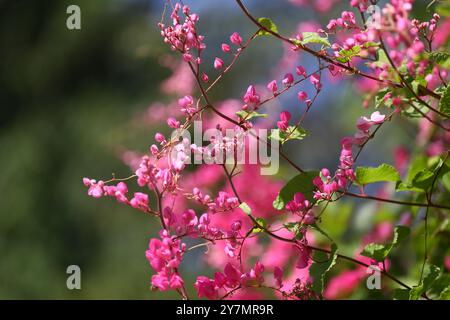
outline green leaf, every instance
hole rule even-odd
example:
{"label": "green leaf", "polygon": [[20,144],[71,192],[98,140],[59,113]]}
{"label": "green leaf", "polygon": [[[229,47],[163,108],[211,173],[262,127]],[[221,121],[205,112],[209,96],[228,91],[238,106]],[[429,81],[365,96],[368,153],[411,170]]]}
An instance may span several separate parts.
{"label": "green leaf", "polygon": [[448,192],[450,192],[450,172],[447,173],[442,176],[442,183],[444,187],[445,187]]}
{"label": "green leaf", "polygon": [[246,202],[242,202],[239,206],[239,207],[242,211],[248,215],[251,215],[252,211],[251,209]]}
{"label": "green leaf", "polygon": [[367,41],[369,42],[365,42],[363,46],[363,47],[367,49],[371,47],[378,47],[381,45],[377,42]]}
{"label": "green leaf", "polygon": [[422,95],[419,88],[424,87],[424,89],[427,85],[427,81],[426,81],[424,76],[417,76],[416,78],[411,81],[411,86],[413,90],[416,94]]}
{"label": "green leaf", "polygon": [[[403,108],[401,112],[402,115],[412,118],[423,118],[423,114],[426,114],[429,110],[426,106],[421,103],[420,103],[415,100],[411,100],[413,101],[409,101],[414,105],[414,107],[410,106],[407,106],[407,108]],[[407,96],[411,96],[412,97],[411,93],[406,92],[406,88],[403,95]],[[403,99],[403,101],[407,101],[407,99]]]}
{"label": "green leaf", "polygon": [[387,257],[391,250],[395,247],[408,236],[410,232],[408,227],[402,226],[397,226],[394,230],[394,236],[392,242],[387,244],[383,244],[371,243],[365,246],[361,254],[362,255],[373,259],[377,261],[383,261]]}
{"label": "green leaf", "polygon": [[352,60],[353,57],[359,56],[359,54],[361,51],[361,47],[359,46],[353,46],[351,49],[347,50],[342,49],[342,50],[339,51],[339,56],[335,59],[342,63],[346,63]]}
{"label": "green leaf", "polygon": [[440,269],[436,266],[427,264],[424,269],[423,278],[421,282],[418,286],[413,287],[410,292],[410,297],[409,295],[410,300],[417,300],[425,293],[430,289],[433,283],[439,275],[440,273]]}
{"label": "green leaf", "polygon": [[252,231],[254,233],[258,233],[263,232],[266,227],[267,229],[267,224],[264,218],[259,218],[261,217],[257,218],[256,219],[256,220],[260,226],[264,227],[262,228],[261,228],[257,226],[254,227]]}
{"label": "green leaf", "polygon": [[[257,19],[258,22],[267,29],[273,32],[278,33],[278,31],[277,27],[274,22],[270,19],[265,17],[262,17]],[[271,33],[270,33],[265,30],[261,29],[257,34],[258,36],[267,35],[271,35]]]}
{"label": "green leaf", "polygon": [[295,238],[298,240],[300,240],[303,238],[302,227],[300,223],[298,222],[287,222],[289,223],[284,223],[283,226],[289,231],[295,234]]}
{"label": "green leaf", "polygon": [[438,161],[431,164],[431,166],[428,165],[429,160],[433,160],[433,158],[430,159],[424,156],[421,156],[414,158],[411,164],[407,175],[405,181],[399,182],[396,187],[396,191],[405,191],[424,192],[428,191],[431,187],[435,178],[434,177],[439,169],[439,174],[437,178],[441,177],[448,173],[450,169],[447,164],[444,164],[442,159],[438,158]]}
{"label": "green leaf", "polygon": [[261,114],[255,111],[249,112],[248,112],[244,110],[239,110],[241,111],[237,111],[236,114],[237,115],[242,119],[251,120],[249,119],[256,118],[266,118],[269,116],[266,114]]}
{"label": "green leaf", "polygon": [[393,166],[385,164],[383,164],[375,168],[373,167],[358,167],[356,170],[356,182],[361,185],[364,185],[377,182],[396,182],[400,180],[400,176],[397,170]]}
{"label": "green leaf", "polygon": [[431,287],[426,294],[430,296],[430,298],[442,300],[449,300],[450,298],[450,274],[446,273],[441,273],[439,277],[434,281]]}
{"label": "green leaf", "polygon": [[439,102],[439,111],[447,115],[448,116],[450,116],[450,86],[447,86]]}
{"label": "green leaf", "polygon": [[283,144],[288,141],[291,140],[301,140],[305,138],[308,133],[306,130],[300,127],[296,126],[289,126],[286,131],[282,131],[279,129],[273,129],[272,128],[270,138],[279,141]]}
{"label": "green leaf", "polygon": [[324,286],[325,276],[331,269],[335,265],[337,258],[337,250],[338,248],[334,241],[331,245],[331,252],[328,256],[326,253],[319,251],[315,251],[313,258],[313,263],[309,269],[310,275],[313,279],[312,288],[317,294],[322,295],[323,290]]}
{"label": "green leaf", "polygon": [[389,61],[387,56],[384,50],[380,49],[377,51],[378,59],[378,60],[374,62],[372,62],[370,63],[378,67],[382,67],[386,65],[389,65]]}
{"label": "green leaf", "polygon": [[393,296],[394,300],[409,300],[409,291],[411,290],[405,289],[397,288],[394,290],[394,294]]}
{"label": "green leaf", "polygon": [[299,42],[303,45],[309,44],[311,43],[320,44],[327,47],[331,47],[331,45],[327,37],[323,37],[321,36],[316,32],[302,32],[302,40]]}
{"label": "green leaf", "polygon": [[391,98],[387,99],[385,99],[386,95],[392,91],[388,88],[382,88],[375,96],[375,108],[378,108],[382,106],[382,105],[386,105],[388,107],[392,104],[392,100]]}
{"label": "green leaf", "polygon": [[319,171],[311,171],[309,172],[302,173],[296,176],[287,183],[280,191],[276,199],[274,200],[273,205],[274,208],[280,210],[284,209],[286,203],[292,200],[296,192],[301,192],[305,197],[305,198],[311,201],[313,200],[313,191],[317,190],[312,181],[313,179],[319,175]]}
{"label": "green leaf", "polygon": [[438,299],[441,300],[450,300],[450,286],[448,287],[442,291]]}
{"label": "green leaf", "polygon": [[435,63],[440,65],[441,66],[445,69],[449,69],[450,67],[450,55],[448,52],[442,51],[434,51],[436,52],[431,52],[428,56],[429,60],[430,60]]}

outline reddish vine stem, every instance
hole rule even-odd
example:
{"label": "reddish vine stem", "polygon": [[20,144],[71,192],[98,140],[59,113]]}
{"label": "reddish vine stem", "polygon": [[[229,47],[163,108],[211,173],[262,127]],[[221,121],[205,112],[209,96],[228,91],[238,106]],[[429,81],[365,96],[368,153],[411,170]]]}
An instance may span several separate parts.
{"label": "reddish vine stem", "polygon": [[404,201],[397,200],[391,199],[381,198],[373,196],[361,194],[357,194],[347,191],[337,191],[340,193],[349,196],[357,198],[373,200],[377,201],[403,205],[421,207],[427,207],[443,209],[450,210],[450,207],[442,205],[436,204],[431,204],[419,203]]}

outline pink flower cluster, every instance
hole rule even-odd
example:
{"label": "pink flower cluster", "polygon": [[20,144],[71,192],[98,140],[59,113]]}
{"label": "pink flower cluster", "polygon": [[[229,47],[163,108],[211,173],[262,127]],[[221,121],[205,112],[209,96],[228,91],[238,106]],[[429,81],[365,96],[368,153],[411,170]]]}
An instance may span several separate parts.
{"label": "pink flower cluster", "polygon": [[[209,299],[219,299],[219,292],[224,292],[225,295],[238,287],[255,286],[260,286],[264,283],[263,273],[265,268],[264,268],[263,264],[258,261],[250,271],[243,273],[230,263],[226,265],[223,272],[216,272],[213,279],[211,279],[205,276],[199,276],[196,281],[194,286],[197,291],[199,297],[205,297]],[[282,281],[282,272],[280,268],[276,268],[274,272],[277,285],[281,287]]]}
{"label": "pink flower cluster", "polygon": [[354,162],[352,148],[354,145],[359,146],[363,145],[370,136],[370,128],[375,125],[380,125],[386,120],[386,116],[377,111],[372,114],[370,118],[364,117],[358,118],[356,125],[359,131],[352,137],[346,137],[341,140],[342,149],[341,150],[339,166],[335,173],[334,177],[332,177],[329,170],[325,168],[321,170],[320,176],[314,178],[313,183],[319,190],[314,192],[314,198],[318,200],[323,199],[330,200],[334,192],[338,191],[339,188],[346,189],[348,181],[354,181],[355,179],[353,168],[352,169]]}
{"label": "pink flower cluster", "polygon": [[335,27],[340,27],[344,29],[359,28],[357,25],[355,15],[353,12],[349,11],[343,11],[340,18],[330,20],[327,26],[328,31],[333,31],[337,28]]}
{"label": "pink flower cluster", "polygon": [[307,224],[313,224],[315,221],[315,217],[312,209],[312,205],[309,200],[307,200],[303,194],[299,192],[294,195],[294,196],[293,200],[292,200],[286,204],[286,210],[290,211],[291,213],[299,215],[301,219],[300,223]]}
{"label": "pink flower cluster", "polygon": [[277,125],[280,130],[284,132],[287,131],[287,130],[289,126],[289,121],[291,118],[292,117],[289,111],[284,111],[280,113],[280,118],[281,120],[277,122]]}
{"label": "pink flower cluster", "polygon": [[252,111],[257,110],[260,104],[260,94],[259,96],[256,92],[255,86],[251,85],[247,88],[247,90],[244,96],[243,95],[243,100],[245,104],[242,108],[243,110]]}
{"label": "pink flower cluster", "polygon": [[149,243],[149,248],[146,252],[146,257],[152,267],[157,273],[153,275],[151,281],[152,285],[162,291],[166,291],[170,288],[175,290],[183,287],[184,282],[178,272],[178,268],[182,260],[184,252],[186,251],[186,245],[174,237],[171,237],[166,230],[162,230],[160,233],[161,240],[152,238]]}
{"label": "pink flower cluster", "polygon": [[[177,50],[183,54],[184,61],[193,61],[192,49],[198,49],[198,57],[195,59],[197,64],[201,64],[200,52],[206,48],[205,44],[203,43],[204,37],[197,34],[196,28],[196,24],[199,19],[198,14],[191,14],[189,7],[185,5],[181,8],[181,3],[176,3],[171,16],[173,25],[167,26],[162,23],[158,24],[161,30],[161,34],[164,38],[164,42],[170,44],[172,50]],[[180,8],[185,16],[184,22],[179,14]]]}
{"label": "pink flower cluster", "polygon": [[97,182],[96,180],[87,178],[83,178],[83,182],[85,186],[89,187],[87,194],[95,198],[99,198],[104,196],[108,196],[115,197],[118,202],[126,204],[134,208],[145,212],[149,212],[149,205],[148,195],[144,193],[138,192],[134,193],[134,196],[129,200],[126,195],[128,191],[127,185],[123,182],[119,182],[116,186],[111,185],[107,185],[101,180]]}

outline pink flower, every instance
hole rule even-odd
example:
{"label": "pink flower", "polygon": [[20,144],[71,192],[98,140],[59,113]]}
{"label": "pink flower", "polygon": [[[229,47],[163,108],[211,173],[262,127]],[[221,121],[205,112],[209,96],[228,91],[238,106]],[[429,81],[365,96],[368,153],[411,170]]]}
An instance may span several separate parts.
{"label": "pink flower", "polygon": [[252,85],[250,85],[247,89],[247,90],[243,98],[244,102],[247,104],[243,106],[244,111],[245,110],[253,110],[257,109],[260,103],[260,97],[256,92],[256,88]]}
{"label": "pink flower", "polygon": [[284,77],[282,81],[282,82],[286,87],[291,86],[294,81],[294,78],[292,74],[291,73],[287,73]]}
{"label": "pink flower", "polygon": [[221,46],[222,51],[225,53],[229,53],[231,50],[229,45],[225,43],[224,42]]}
{"label": "pink flower", "polygon": [[283,275],[283,271],[280,267],[276,266],[274,269],[273,273],[275,281],[277,287],[282,287],[283,285],[283,281],[282,279]]}
{"label": "pink flower", "polygon": [[194,103],[194,100],[192,96],[187,95],[182,98],[181,97],[178,101],[178,105],[182,108],[186,108]]}
{"label": "pink flower", "polygon": [[156,133],[155,136],[155,140],[160,143],[162,143],[166,140],[165,139],[164,135],[160,133]]}
{"label": "pink flower", "polygon": [[304,67],[300,66],[297,66],[296,69],[296,74],[300,76],[302,76],[306,78],[307,75],[305,70]]}
{"label": "pink flower", "polygon": [[308,206],[309,206],[309,202],[307,201],[302,193],[298,192],[294,195],[294,199],[286,204],[286,209],[292,212],[296,212],[303,209]]}
{"label": "pink flower", "polygon": [[240,33],[234,32],[230,37],[230,41],[234,44],[240,46],[242,42],[242,39],[240,35],[238,34]]}
{"label": "pink flower", "polygon": [[187,53],[183,54],[183,60],[187,62],[190,62],[192,59],[192,55]]}
{"label": "pink flower", "polygon": [[320,90],[321,89],[320,76],[319,74],[315,73],[316,74],[312,74],[310,78],[310,82],[315,86],[317,90]]}
{"label": "pink flower", "polygon": [[130,201],[130,203],[131,207],[142,210],[143,211],[147,211],[148,209],[148,195],[143,193],[137,192],[135,194],[134,192],[134,196]]}
{"label": "pink flower", "polygon": [[290,112],[286,111],[284,111],[280,113],[280,117],[281,121],[278,121],[277,124],[278,128],[282,131],[286,131],[289,126],[289,120],[291,119],[291,115]]}
{"label": "pink flower", "polygon": [[297,97],[298,95],[298,100],[301,101],[305,101],[308,97],[307,93],[304,91],[299,91]]}
{"label": "pink flower", "polygon": [[224,64],[223,60],[217,57],[216,57],[214,61],[214,68],[216,69],[220,69],[222,68]]}
{"label": "pink flower", "polygon": [[162,274],[156,274],[152,276],[151,282],[153,286],[157,288],[161,291],[165,291],[168,290],[169,286],[169,281],[166,275]]}
{"label": "pink flower", "polygon": [[153,143],[150,147],[150,150],[151,154],[156,155],[158,152],[159,151],[157,146],[154,144]]}
{"label": "pink flower", "polygon": [[169,127],[176,129],[180,127],[180,122],[175,119],[176,118],[171,117],[167,119],[167,123]]}
{"label": "pink flower", "polygon": [[207,83],[209,80],[209,78],[207,74],[206,73],[202,73],[202,74],[201,78],[203,82]]}
{"label": "pink flower", "polygon": [[231,288],[238,286],[240,282],[241,274],[239,270],[234,267],[231,263],[229,263],[225,266],[224,271],[224,273],[227,279],[226,283],[228,287],[232,287]]}
{"label": "pink flower", "polygon": [[299,256],[296,264],[296,268],[301,269],[307,268],[311,259],[311,250],[307,247],[303,245],[299,246],[298,245],[299,252]]}
{"label": "pink flower", "polygon": [[357,121],[356,125],[359,130],[366,131],[370,129],[372,125],[373,124],[371,120],[366,118],[367,117],[360,117]]}
{"label": "pink flower", "polygon": [[261,262],[257,261],[254,267],[249,272],[242,276],[244,282],[256,282],[257,284],[261,284],[265,281],[262,275],[264,271],[264,266]]}
{"label": "pink flower", "polygon": [[276,80],[272,80],[272,81],[268,83],[267,88],[269,90],[275,94],[278,89],[277,86],[277,82]]}
{"label": "pink flower", "polygon": [[356,145],[361,145],[365,143],[369,137],[370,135],[368,131],[362,132],[364,131],[358,131],[354,136],[354,141]]}
{"label": "pink flower", "polygon": [[313,184],[317,187],[319,191],[315,191],[313,197],[318,200],[323,199],[330,200],[333,194],[333,193],[337,191],[339,187],[338,183],[335,181],[328,180],[324,182],[320,176],[318,176],[313,179]]}
{"label": "pink flower", "polygon": [[94,197],[94,198],[98,198],[102,197],[104,193],[103,192],[103,188],[98,184],[92,184],[89,189],[88,191],[88,195]]}
{"label": "pink flower", "polygon": [[376,112],[372,113],[370,120],[374,123],[376,124],[380,124],[384,122],[385,120],[385,115],[380,114],[380,112],[378,111],[374,111]]}
{"label": "pink flower", "polygon": [[444,260],[444,263],[446,270],[447,268],[447,272],[450,272],[450,256],[448,255],[447,255]]}
{"label": "pink flower", "polygon": [[215,208],[213,209],[221,209],[224,211],[230,210],[235,208],[239,206],[239,202],[237,198],[235,197],[230,196],[227,192],[220,191],[218,195],[215,200]]}
{"label": "pink flower", "polygon": [[335,19],[331,19],[327,25],[327,29],[331,31],[337,26],[337,23]]}
{"label": "pink flower", "polygon": [[176,271],[181,262],[183,254],[186,249],[185,244],[181,244],[180,240],[169,236],[167,230],[162,230],[160,233],[161,239],[151,239],[149,243],[149,248],[146,252],[146,257],[157,274],[152,276],[152,285],[162,291],[169,289],[167,288],[178,289],[183,285],[183,280]]}
{"label": "pink flower", "polygon": [[217,299],[218,297],[218,291],[215,284],[215,281],[208,278],[204,276],[199,276],[196,281],[194,285],[195,290],[196,289],[198,297],[200,298],[205,297],[209,299]]}
{"label": "pink flower", "polygon": [[175,273],[171,276],[170,281],[170,287],[175,290],[183,287],[184,282],[183,279],[177,274]]}

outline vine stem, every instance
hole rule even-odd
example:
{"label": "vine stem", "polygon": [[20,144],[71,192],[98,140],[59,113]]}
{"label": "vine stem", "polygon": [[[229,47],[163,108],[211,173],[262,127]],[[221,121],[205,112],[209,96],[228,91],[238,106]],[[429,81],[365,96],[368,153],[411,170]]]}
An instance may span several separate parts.
{"label": "vine stem", "polygon": [[337,191],[339,192],[344,195],[345,195],[357,198],[373,200],[383,202],[391,203],[395,204],[412,206],[421,207],[429,207],[443,209],[450,210],[450,207],[442,205],[436,204],[431,204],[419,203],[389,199],[372,196],[363,194],[356,194],[351,192],[345,191]]}
{"label": "vine stem", "polygon": [[424,259],[422,265],[419,284],[421,282],[422,282],[425,266],[428,259],[428,213],[429,209],[432,205],[432,195],[434,187],[435,184],[438,176],[442,168],[447,160],[449,156],[449,151],[447,151],[444,159],[441,166],[438,169],[435,174],[430,188],[430,192],[427,193],[427,199],[428,205],[426,209],[425,214],[424,220],[425,224],[424,251]]}

